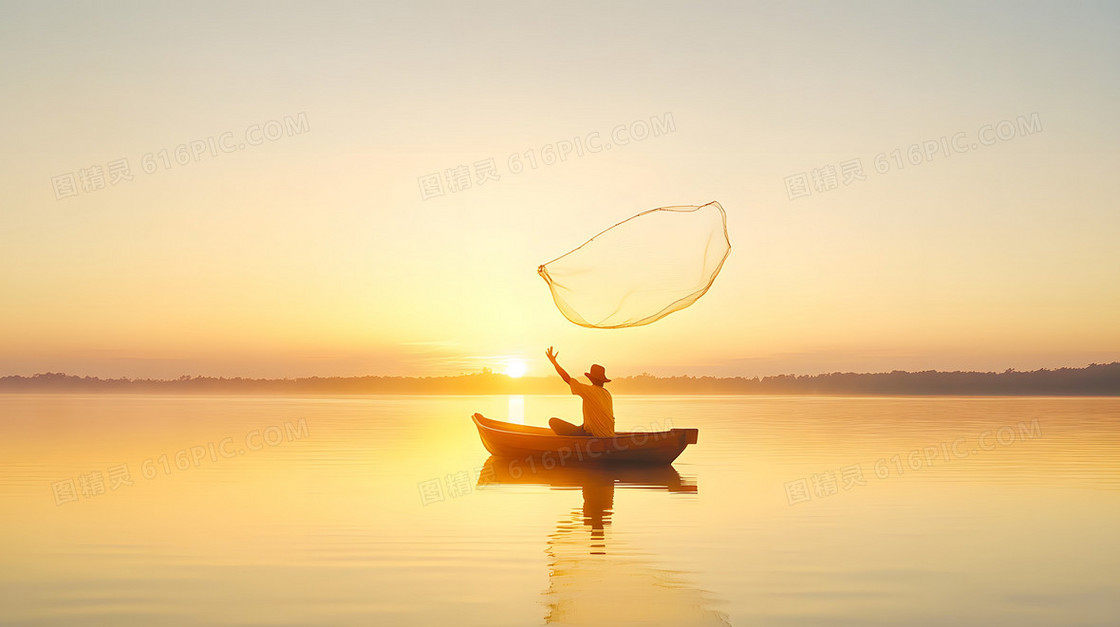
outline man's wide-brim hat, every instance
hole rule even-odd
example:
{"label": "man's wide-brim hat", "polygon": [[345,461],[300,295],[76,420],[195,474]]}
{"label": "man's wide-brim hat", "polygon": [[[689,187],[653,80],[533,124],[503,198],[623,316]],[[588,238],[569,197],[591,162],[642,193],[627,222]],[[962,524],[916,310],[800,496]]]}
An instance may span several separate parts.
{"label": "man's wide-brim hat", "polygon": [[588,372],[584,374],[593,381],[599,381],[604,383],[612,381],[606,377],[604,367],[598,364],[593,364]]}

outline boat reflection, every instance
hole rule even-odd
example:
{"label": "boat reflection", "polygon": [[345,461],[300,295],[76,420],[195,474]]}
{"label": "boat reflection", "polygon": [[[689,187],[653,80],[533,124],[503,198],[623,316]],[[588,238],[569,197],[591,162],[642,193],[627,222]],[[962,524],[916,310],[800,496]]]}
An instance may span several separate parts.
{"label": "boat reflection", "polygon": [[730,625],[725,615],[707,607],[712,599],[686,581],[684,575],[655,562],[623,533],[616,534],[611,526],[616,489],[663,491],[671,493],[698,493],[695,481],[685,479],[671,466],[557,466],[550,469],[491,456],[480,473],[479,486],[511,484],[516,485],[538,485],[560,490],[581,490],[583,507],[575,507],[559,520],[555,531],[547,536],[546,550],[549,560],[549,587],[546,593],[546,623],[570,625]]}

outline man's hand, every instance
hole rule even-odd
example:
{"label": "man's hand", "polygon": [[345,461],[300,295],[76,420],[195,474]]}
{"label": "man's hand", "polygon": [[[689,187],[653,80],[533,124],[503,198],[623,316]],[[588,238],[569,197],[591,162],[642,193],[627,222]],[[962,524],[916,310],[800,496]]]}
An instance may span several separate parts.
{"label": "man's hand", "polygon": [[567,383],[569,383],[571,379],[567,372],[558,364],[557,360],[558,354],[551,345],[546,351],[546,355],[556,370],[559,376]]}

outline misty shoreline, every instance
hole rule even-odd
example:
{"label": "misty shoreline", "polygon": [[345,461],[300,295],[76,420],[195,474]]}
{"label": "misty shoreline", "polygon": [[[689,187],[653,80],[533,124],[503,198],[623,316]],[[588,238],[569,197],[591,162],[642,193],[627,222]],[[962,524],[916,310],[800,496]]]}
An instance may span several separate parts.
{"label": "misty shoreline", "polygon": [[[832,373],[813,375],[781,375],[748,378],[744,377],[679,376],[659,377],[646,374],[615,378],[608,387],[614,395],[901,395],[964,396],[1120,396],[1120,362],[1076,368],[1043,369],[1032,371],[977,372],[941,371],[870,373]],[[174,379],[106,379],[54,373],[0,377],[0,393],[69,393],[78,392],[195,394],[294,394],[503,395],[534,395],[567,394],[567,388],[555,377],[529,377],[517,378],[486,371],[478,373],[436,377],[371,376],[268,379],[185,376]]]}

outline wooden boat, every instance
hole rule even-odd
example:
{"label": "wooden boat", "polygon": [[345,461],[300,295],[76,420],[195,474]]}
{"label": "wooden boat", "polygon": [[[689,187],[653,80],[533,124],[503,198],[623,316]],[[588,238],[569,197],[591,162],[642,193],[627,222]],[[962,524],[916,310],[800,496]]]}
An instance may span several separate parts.
{"label": "wooden boat", "polygon": [[523,425],[492,420],[477,413],[472,416],[485,448],[496,457],[524,459],[547,470],[557,465],[613,463],[669,464],[679,456],[688,444],[696,444],[699,429],[675,429],[657,432],[619,432],[614,437],[568,436],[557,435],[550,428]]}

